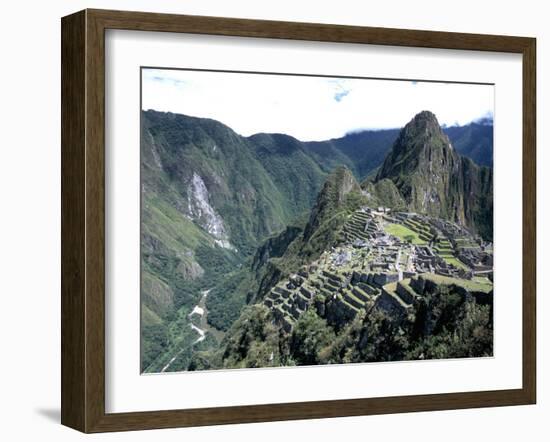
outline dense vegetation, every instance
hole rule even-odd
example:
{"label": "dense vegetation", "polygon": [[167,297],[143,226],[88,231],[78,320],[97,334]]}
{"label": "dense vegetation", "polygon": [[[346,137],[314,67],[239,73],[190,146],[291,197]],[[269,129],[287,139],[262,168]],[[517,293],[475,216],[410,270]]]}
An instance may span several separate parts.
{"label": "dense vegetation", "polygon": [[[325,316],[324,310],[310,309],[298,319],[289,336],[275,325],[268,309],[260,304],[253,304],[245,308],[229,330],[220,348],[201,352],[191,366],[195,369],[226,368],[329,364],[337,363],[490,356],[493,352],[492,321],[492,304],[479,304],[473,297],[465,297],[462,291],[451,283],[450,279],[436,275],[426,275],[438,285],[438,290],[427,293],[406,317],[392,315],[378,308],[361,311],[350,324],[336,316]],[[303,233],[293,240],[282,255],[263,261],[263,279],[269,281],[268,287],[303,264],[317,258],[321,251],[329,249],[334,242],[343,218],[363,203],[366,198],[349,170],[340,167],[328,179],[319,195]],[[463,281],[461,287],[470,290],[487,292],[491,288],[474,281]],[[407,236],[410,232],[402,230],[394,233]]]}
{"label": "dense vegetation", "polygon": [[[225,331],[236,318],[255,287],[247,273],[250,264],[249,260],[263,241],[284,229],[293,220],[310,210],[328,172],[335,165],[327,163],[328,157],[315,153],[310,146],[286,135],[259,134],[248,138],[241,137],[226,126],[215,121],[152,111],[142,113],[142,301],[148,312],[143,318],[144,359],[148,361],[156,355],[161,355],[166,346],[164,328],[184,306],[187,310],[199,300],[201,290],[212,288],[212,295],[206,303],[210,312],[209,323]],[[210,220],[192,191],[197,175],[208,193],[201,196],[213,210]],[[209,230],[220,219],[224,224],[217,229],[225,233],[224,237],[214,238]],[[370,151],[367,138],[363,143],[363,159],[369,164],[378,164],[368,160]],[[349,143],[346,137],[341,143],[334,139],[336,150]],[[216,240],[230,241],[230,248],[221,248]],[[348,158],[345,163],[353,165],[355,159]],[[340,158],[346,157],[346,153],[339,153]]]}
{"label": "dense vegetation", "polygon": [[270,321],[268,308],[258,304],[247,307],[231,328],[221,350],[208,352],[201,352],[193,364],[194,368],[227,368],[330,364],[356,362],[392,361],[418,359],[468,358],[493,355],[492,314],[490,306],[477,304],[475,300],[468,300],[448,287],[425,297],[413,313],[405,320],[393,317],[378,309],[360,313],[352,322],[341,327],[337,324],[330,324],[313,310],[309,310],[300,317],[290,335],[286,335]]}
{"label": "dense vegetation", "polygon": [[[217,121],[151,111],[143,112],[141,153],[142,205],[141,241],[142,370],[159,371],[168,363],[169,355],[179,355],[169,370],[227,366],[252,366],[267,358],[274,365],[306,364],[312,361],[338,361],[346,351],[337,346],[348,346],[354,329],[365,328],[365,324],[353,322],[347,331],[337,330],[322,317],[306,315],[291,337],[285,337],[266,320],[264,308],[255,305],[277,281],[318,256],[333,244],[347,216],[361,205],[422,209],[411,196],[425,191],[427,172],[412,158],[393,156],[391,168],[383,162],[396,139],[393,152],[399,151],[399,138],[404,134],[397,130],[363,131],[325,142],[303,142],[282,134],[258,134],[246,139]],[[452,219],[457,213],[473,225],[492,227],[487,221],[492,215],[492,169],[478,167],[472,162],[453,153],[450,158],[461,165],[463,172],[459,184],[436,190],[440,196],[449,191],[459,203],[441,208],[437,214]],[[206,302],[209,325],[226,332],[227,339],[221,347],[210,335],[196,344],[197,335],[190,327],[189,314],[207,288],[211,290]],[[492,149],[485,125],[483,131],[474,127],[463,131],[447,129],[450,137],[456,137],[456,150],[470,150],[476,158]],[[403,346],[400,354],[413,354],[422,345],[424,356],[453,340],[442,329],[430,345],[424,338]],[[443,152],[446,138],[435,130],[429,144]],[[412,132],[406,132],[406,144],[419,146],[425,142]],[[390,325],[372,316],[372,324],[391,331]],[[484,192],[466,200],[458,198],[478,188]],[[480,233],[489,238],[493,232],[480,227]],[[383,353],[381,344],[371,351]],[[365,179],[360,187],[355,178]]]}
{"label": "dense vegetation", "polygon": [[209,313],[208,318],[208,322],[213,326],[220,330],[227,331],[238,317],[243,307],[246,303],[247,297],[251,297],[257,286],[249,268],[245,267],[235,272],[230,273],[217,285],[211,291],[207,303]]}

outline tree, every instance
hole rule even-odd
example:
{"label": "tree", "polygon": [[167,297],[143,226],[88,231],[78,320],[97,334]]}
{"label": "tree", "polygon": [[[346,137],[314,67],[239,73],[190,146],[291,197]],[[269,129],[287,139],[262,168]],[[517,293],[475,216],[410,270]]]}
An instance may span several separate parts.
{"label": "tree", "polygon": [[291,354],[298,365],[314,365],[319,364],[319,351],[334,341],[335,337],[334,330],[329,326],[325,320],[321,318],[313,311],[309,310],[299,318],[295,326],[292,334],[290,346],[291,346]]}

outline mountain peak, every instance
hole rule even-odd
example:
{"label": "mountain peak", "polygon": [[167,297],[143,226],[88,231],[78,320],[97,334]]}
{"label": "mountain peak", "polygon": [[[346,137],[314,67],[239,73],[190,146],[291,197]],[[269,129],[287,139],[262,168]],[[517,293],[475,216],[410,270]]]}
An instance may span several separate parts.
{"label": "mountain peak", "polygon": [[418,137],[429,138],[435,136],[439,136],[446,137],[441,128],[437,119],[436,115],[429,111],[422,111],[413,117],[413,119],[402,129],[401,133],[408,136],[408,138]]}
{"label": "mountain peak", "polygon": [[377,180],[385,178],[395,178],[404,174],[412,169],[416,169],[420,162],[426,162],[432,164],[435,158],[441,158],[444,163],[451,159],[454,155],[450,141],[440,126],[435,115],[429,111],[422,111],[415,116],[400,132],[392,148],[377,175]]}
{"label": "mountain peak", "polygon": [[304,238],[309,238],[319,226],[324,218],[338,210],[345,204],[346,198],[350,193],[355,192],[360,193],[361,189],[352,172],[346,166],[339,166],[329,175],[317,197],[316,203],[311,212],[309,221],[305,229]]}
{"label": "mountain peak", "polygon": [[492,178],[486,178],[487,174],[471,161],[460,156],[452,147],[448,137],[442,130],[435,115],[427,110],[418,114],[403,128],[386,158],[375,179],[376,184],[386,178],[393,182],[410,210],[451,220],[470,227],[491,237],[492,233],[486,214],[482,213],[481,208],[488,207],[488,202],[483,199],[492,194],[491,183]]}
{"label": "mountain peak", "polygon": [[322,191],[327,192],[332,192],[336,196],[338,203],[341,203],[346,195],[352,191],[360,191],[360,187],[353,174],[347,167],[342,165],[335,168],[328,177]]}
{"label": "mountain peak", "polygon": [[437,124],[437,119],[436,115],[432,112],[428,110],[423,110],[417,114],[413,117],[412,121],[423,121],[436,122]]}

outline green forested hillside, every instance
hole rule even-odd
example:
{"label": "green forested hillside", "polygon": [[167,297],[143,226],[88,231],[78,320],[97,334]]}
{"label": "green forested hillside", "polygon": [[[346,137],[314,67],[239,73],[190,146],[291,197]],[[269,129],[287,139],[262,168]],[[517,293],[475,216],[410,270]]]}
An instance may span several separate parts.
{"label": "green forested hillside", "polygon": [[471,159],[478,165],[492,167],[493,165],[493,121],[490,119],[484,119],[462,126],[455,126],[444,128],[445,133],[449,136],[453,146],[457,152]]}
{"label": "green forested hillside", "polygon": [[[218,121],[145,110],[142,114],[141,160],[142,370],[153,372],[186,369],[188,363],[199,368],[220,345],[224,333],[230,335],[245,306],[257,302],[279,281],[304,264],[317,258],[337,241],[345,221],[360,205],[383,206],[399,209],[412,208],[432,214],[432,206],[418,205],[420,189],[426,190],[420,175],[434,172],[432,165],[420,168],[414,159],[395,153],[404,140],[392,144],[399,132],[409,147],[422,144],[412,135],[408,138],[399,130],[365,131],[325,142],[305,143],[283,134],[258,134],[244,138]],[[438,187],[434,180],[428,190],[440,196],[450,190],[453,203],[436,210],[439,216],[480,225],[492,215],[492,199],[483,199],[492,193],[492,170],[478,167],[468,159],[443,153],[436,158],[458,165],[460,173],[449,176],[437,173],[447,187]],[[199,319],[212,330],[204,340],[192,327]],[[444,139],[439,134],[429,142],[432,152],[445,151],[439,145]],[[371,176],[359,187],[358,180]],[[192,356],[201,350],[203,359]],[[425,164],[433,164],[429,153]],[[478,187],[484,190],[485,196],[477,192]],[[417,154],[425,155],[419,146]]]}
{"label": "green forested hillside", "polygon": [[[150,366],[165,349],[168,336],[166,325],[192,308],[199,300],[201,290],[212,289],[212,296],[206,301],[211,313],[210,322],[222,329],[228,328],[246,301],[246,286],[250,284],[249,277],[240,269],[247,266],[258,245],[269,236],[282,230],[294,219],[310,209],[326,174],[296,140],[282,135],[259,135],[250,139],[240,136],[226,126],[216,121],[146,110],[142,115],[141,173],[142,183],[142,250],[143,368]],[[224,290],[216,288],[223,282]]]}

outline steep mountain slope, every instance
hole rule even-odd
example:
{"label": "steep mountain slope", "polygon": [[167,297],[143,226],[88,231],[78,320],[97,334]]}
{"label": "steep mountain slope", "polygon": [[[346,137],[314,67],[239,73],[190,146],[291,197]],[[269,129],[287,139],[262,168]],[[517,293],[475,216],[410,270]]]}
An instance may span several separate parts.
{"label": "steep mountain slope", "polygon": [[[318,236],[322,226],[328,230],[326,224],[329,220],[335,217],[339,213],[346,210],[350,204],[355,205],[359,205],[353,201],[349,201],[354,197],[358,199],[361,192],[361,188],[350,170],[342,166],[336,169],[328,178],[322,188],[317,197],[316,203],[311,212],[309,220],[305,228],[303,236],[304,243],[310,242],[315,236]],[[320,249],[324,250],[329,243],[321,244]],[[314,246],[311,246],[312,251],[318,248]]]}
{"label": "steep mountain slope", "polygon": [[307,151],[302,142],[290,136],[281,134],[262,134],[251,135],[248,140],[253,148],[255,155],[279,191],[283,194],[286,204],[293,215],[298,215],[305,209],[309,209],[315,201],[315,196],[321,187],[326,175],[326,173]]}
{"label": "steep mountain slope", "polygon": [[424,111],[414,117],[401,131],[390,152],[376,175],[375,183],[387,178],[394,183],[410,210],[435,216],[454,221],[472,228],[488,239],[492,239],[492,169],[478,166],[470,159],[460,155],[453,148],[449,139],[441,129],[434,114]]}
{"label": "steep mountain slope", "polygon": [[249,303],[261,298],[268,290],[283,277],[296,270],[301,265],[319,257],[323,251],[329,249],[336,243],[345,221],[350,213],[367,203],[367,199],[361,190],[360,186],[349,169],[342,166],[334,170],[327,179],[318,195],[314,206],[305,225],[292,226],[292,230],[287,229],[268,242],[279,245],[275,253],[266,256],[265,245],[260,247],[254,259],[254,270],[259,284],[255,295],[250,298]]}
{"label": "steep mountain slope", "polygon": [[[300,142],[284,135],[259,135],[248,140],[217,121],[146,110],[142,113],[141,174],[142,208],[141,232],[142,258],[142,295],[144,362],[145,368],[155,361],[155,355],[162,352],[163,344],[178,338],[176,331],[171,335],[166,326],[176,320],[188,324],[187,316],[200,297],[201,290],[214,289],[207,303],[212,309],[212,320],[220,327],[230,323],[246,300],[246,280],[239,270],[261,242],[274,233],[280,231],[313,204],[326,174],[302,147]],[[226,287],[233,285],[237,293],[234,297],[229,291],[223,291],[223,298],[215,287],[223,282]]]}
{"label": "steep mountain slope", "polygon": [[[394,172],[401,166],[399,154],[385,170],[387,177],[378,172],[377,180],[364,182],[360,188],[355,179],[375,174],[397,134],[398,130],[364,131],[324,142],[305,143],[283,134],[258,134],[244,138],[218,121],[146,110],[142,113],[141,172],[142,211],[141,230],[142,272],[142,367],[157,371],[166,366],[166,356],[193,343],[197,336],[190,328],[189,315],[205,290],[211,290],[204,303],[209,311],[208,323],[226,331],[238,317],[244,305],[255,300],[300,263],[313,259],[333,243],[347,214],[360,203],[397,208],[415,207],[424,210],[416,195],[428,190],[416,183],[424,180],[416,178],[407,185]],[[453,197],[451,206],[430,204],[426,211],[473,224],[488,238],[492,233],[482,231],[482,222],[492,216],[492,201],[486,203],[478,189],[492,195],[492,171],[478,168],[472,161],[450,157],[459,165],[461,178],[453,178],[452,185],[436,189],[434,194],[441,200],[447,190],[456,196],[469,194],[468,198]],[[420,178],[427,169],[412,169],[403,172]],[[440,133],[433,144],[441,144]],[[441,181],[450,181],[442,174]]]}
{"label": "steep mountain slope", "polygon": [[[153,162],[145,162],[142,180],[146,186],[163,195],[170,195],[174,200],[172,206],[198,224],[228,249],[230,244],[240,250],[247,250],[261,238],[284,226],[288,220],[298,212],[287,204],[287,196],[282,193],[264,169],[247,140],[219,122],[179,115],[148,111],[143,113],[143,144],[144,156],[150,152]],[[159,176],[163,178],[167,186],[159,187]]]}
{"label": "steep mountain slope", "polygon": [[[365,264],[370,259],[376,269],[380,268],[384,256],[405,263],[400,257],[411,246],[391,241],[375,229],[395,218],[365,209],[365,202],[373,198],[402,200],[395,184],[387,178],[368,185],[373,195],[367,195],[347,168],[339,167],[329,176],[318,196],[305,227],[292,226],[264,243],[257,251],[251,269],[259,283],[255,288],[256,292],[229,328],[218,348],[196,352],[190,360],[188,370],[267,367],[415,359],[479,357],[492,355],[492,287],[489,280],[484,284],[430,274],[398,282],[398,274],[394,269],[382,274]],[[370,244],[342,243],[342,226],[358,226],[357,221],[362,219],[361,230],[366,238],[370,235]],[[393,278],[391,283],[382,275]],[[386,246],[388,254],[380,252]]]}
{"label": "steep mountain slope", "polygon": [[326,180],[307,219],[298,219],[289,225],[280,233],[270,237],[258,248],[252,259],[246,261],[240,269],[229,274],[225,280],[214,288],[207,301],[207,306],[210,312],[209,322],[220,329],[227,330],[236,319],[245,304],[256,302],[282,278],[298,266],[315,258],[334,244],[347,216],[361,204],[366,202],[359,185],[350,170],[340,166]]}

